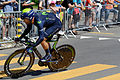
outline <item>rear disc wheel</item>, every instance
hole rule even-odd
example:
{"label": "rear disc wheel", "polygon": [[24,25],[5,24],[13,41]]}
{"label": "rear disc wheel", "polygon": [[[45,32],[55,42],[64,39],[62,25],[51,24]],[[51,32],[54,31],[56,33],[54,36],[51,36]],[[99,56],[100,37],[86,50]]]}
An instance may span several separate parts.
{"label": "rear disc wheel", "polygon": [[[65,45],[60,46],[57,48],[57,52],[54,50],[51,53],[52,54],[52,59],[51,60],[57,60],[57,62],[50,62],[48,63],[48,66],[51,71],[60,71],[65,69],[70,66],[70,65],[73,61],[75,57],[75,49],[70,45],[65,44]],[[57,53],[58,52],[58,53]]]}

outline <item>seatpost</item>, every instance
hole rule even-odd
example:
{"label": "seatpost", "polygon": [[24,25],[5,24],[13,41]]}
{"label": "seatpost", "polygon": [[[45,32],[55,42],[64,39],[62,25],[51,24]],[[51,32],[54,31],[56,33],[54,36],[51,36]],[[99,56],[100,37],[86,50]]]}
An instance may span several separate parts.
{"label": "seatpost", "polygon": [[57,34],[57,41],[58,41],[61,35],[59,34]]}

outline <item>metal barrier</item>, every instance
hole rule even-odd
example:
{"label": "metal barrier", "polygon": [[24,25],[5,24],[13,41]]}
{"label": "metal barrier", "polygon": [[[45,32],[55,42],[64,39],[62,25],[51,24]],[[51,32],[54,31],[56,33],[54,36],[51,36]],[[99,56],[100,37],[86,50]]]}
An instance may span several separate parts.
{"label": "metal barrier", "polygon": [[[1,14],[6,17],[5,19],[1,19],[2,23],[1,25],[2,27],[2,33],[0,30],[1,35],[0,37],[4,40],[10,40],[14,37],[17,36],[19,37],[22,33],[26,27],[26,24],[20,19],[20,15],[21,15],[20,11],[15,11],[17,12],[8,12],[10,13],[6,12],[0,13]],[[76,29],[74,29],[70,30],[68,26],[69,25],[68,21],[69,23],[69,18],[68,14],[69,15],[67,11],[64,11],[62,16],[64,16],[62,20],[60,21],[64,21],[61,23],[63,23],[63,27],[62,31],[66,34],[63,35],[68,39],[68,35],[70,32],[73,36],[74,37],[76,38],[76,34],[75,36],[74,33],[71,31],[75,30],[79,30],[78,31],[82,30],[87,29],[89,28],[89,24],[88,26],[86,26],[82,23],[84,23],[85,16],[83,13],[83,19],[81,21],[77,22],[76,27]],[[100,21],[100,18],[98,24],[93,25],[93,28],[94,26],[99,33],[100,31],[98,27],[103,26],[106,30],[108,29],[104,26],[112,24],[116,24],[119,22],[111,23],[111,22],[106,24],[104,21]],[[33,27],[30,34],[28,35],[31,36],[37,36],[38,32],[37,33],[37,28],[33,26]],[[45,11],[48,12],[52,12],[52,10],[48,9],[46,10],[35,10],[35,12],[41,12]],[[120,10],[118,10],[119,12],[117,13],[120,13]],[[119,15],[118,18],[120,18]],[[110,15],[112,15],[111,13]]]}
{"label": "metal barrier", "polygon": [[[102,14],[99,15],[99,21],[96,25],[96,21],[94,21],[94,24],[91,26],[94,27],[98,32],[102,32],[98,29],[101,27],[102,27],[106,30],[108,30],[106,26],[107,25],[111,25],[120,23],[120,8],[118,8],[117,12],[118,18],[119,19],[115,22],[111,21],[106,23],[105,20],[103,21],[100,20],[100,18]],[[67,21],[66,19],[67,22],[65,27],[66,29],[67,34],[70,33],[74,36],[73,37],[77,38],[76,37],[76,35],[74,35],[72,31],[75,30],[79,31],[82,30],[89,29],[89,25],[87,26],[86,27],[83,23],[85,22],[83,21],[85,18],[85,15],[82,16],[84,19],[83,19],[76,24],[78,25],[74,26],[77,28],[70,30],[69,31],[68,24],[68,20],[69,22],[68,17],[68,11],[65,16],[67,16]],[[111,13],[110,13],[109,17],[110,15],[109,19],[110,21],[112,17],[110,17],[114,15]],[[119,7],[120,7],[120,5],[118,6]],[[100,12],[101,14],[101,9]],[[104,4],[103,6],[105,6]],[[96,18],[94,19],[96,20]],[[86,7],[87,7],[87,6],[86,5]],[[104,14],[105,14],[105,13],[104,12]],[[105,17],[104,16],[104,18],[105,18]],[[74,20],[74,19],[73,18],[73,20]]]}
{"label": "metal barrier", "polygon": [[[111,14],[109,15],[108,22],[105,22],[105,16],[104,16],[104,20],[101,19],[101,20],[99,21],[99,24],[98,24],[99,26],[103,26],[105,28],[105,30],[108,30],[105,26],[109,25],[118,24],[119,23],[118,20],[119,18],[117,18],[117,21],[112,21],[112,18],[114,14],[112,14],[111,12],[109,14]],[[115,9],[117,11],[117,15],[119,15],[119,10]],[[106,5],[103,5],[103,9]],[[106,15],[105,11],[104,11],[104,15]],[[110,16],[110,15],[112,15]],[[102,11],[102,10],[101,10]],[[101,14],[102,15],[102,14]],[[111,16],[112,16],[112,17]]]}
{"label": "metal barrier", "polygon": [[[18,36],[19,37],[24,29],[26,26],[26,25],[23,21],[19,21],[21,20],[20,17],[21,13],[18,11],[14,12],[6,12],[0,13],[1,15],[2,13],[3,17],[1,19],[2,24],[1,25],[2,30],[1,33],[1,39],[6,40],[11,40],[13,37]],[[19,36],[18,35],[19,33]]]}

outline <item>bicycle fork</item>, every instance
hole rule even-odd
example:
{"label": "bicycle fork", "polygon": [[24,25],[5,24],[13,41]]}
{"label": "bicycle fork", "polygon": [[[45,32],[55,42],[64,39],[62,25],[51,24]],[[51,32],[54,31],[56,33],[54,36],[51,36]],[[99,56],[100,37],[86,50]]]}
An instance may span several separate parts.
{"label": "bicycle fork", "polygon": [[26,57],[28,54],[26,51],[24,51],[18,60],[18,62],[20,65],[24,65],[24,61]]}

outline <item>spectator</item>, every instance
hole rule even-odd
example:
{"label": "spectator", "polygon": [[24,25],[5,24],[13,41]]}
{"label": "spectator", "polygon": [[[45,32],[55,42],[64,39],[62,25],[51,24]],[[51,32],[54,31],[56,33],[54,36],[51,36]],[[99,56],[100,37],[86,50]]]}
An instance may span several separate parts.
{"label": "spectator", "polygon": [[3,6],[4,6],[2,2],[0,2],[0,13],[1,11],[0,18],[0,39],[2,36],[3,40],[7,40],[7,39],[5,35],[5,29],[6,31],[5,27],[4,22],[3,24],[2,19],[6,19],[10,17],[4,17],[6,16],[2,13],[3,11]]}
{"label": "spectator", "polygon": [[116,3],[115,5],[114,0],[107,0],[107,4],[105,8],[106,8],[105,13],[105,22],[108,23],[109,13],[112,12],[114,13],[113,20],[114,21],[118,20],[117,19],[117,10],[113,8],[113,4],[115,7]]}
{"label": "spectator", "polygon": [[[50,9],[52,9],[56,15],[57,11],[59,14],[59,10],[61,9],[65,9],[65,8],[61,6],[61,8],[59,3],[59,8],[58,5],[54,2],[56,1],[51,1],[50,5]],[[56,5],[57,5],[57,6],[56,7]]]}
{"label": "spectator", "polygon": [[[3,7],[3,11],[6,12],[13,12],[14,10],[15,4],[17,4],[19,3],[15,0],[1,0],[1,2],[2,2],[4,6]],[[5,26],[5,29],[3,26],[3,30],[7,30],[6,31],[6,38],[7,36],[6,41],[8,39],[12,39],[10,38],[11,32],[10,28],[11,30],[11,25],[10,21],[11,23],[11,18],[8,17],[11,17],[11,14],[5,14],[6,17],[2,17],[4,18],[4,24],[8,23],[9,24]],[[6,18],[7,18],[7,19],[6,20]],[[8,20],[8,18],[9,18],[9,19]],[[4,32],[5,31],[3,31],[3,32]]]}
{"label": "spectator", "polygon": [[56,0],[56,7],[62,7],[64,9],[66,8],[61,5],[61,0]]}
{"label": "spectator", "polygon": [[[39,0],[39,9],[38,7],[39,10],[46,9],[47,9],[49,4],[47,0]],[[46,2],[47,2],[47,3],[46,4]]]}
{"label": "spectator", "polygon": [[85,24],[86,26],[88,19],[89,21],[89,28],[93,29],[92,28],[92,22],[94,21],[95,17],[94,18],[95,14],[95,10],[94,7],[97,6],[95,2],[90,0],[86,0],[85,5],[86,7],[87,5],[85,12]]}
{"label": "spectator", "polygon": [[114,6],[114,8],[118,10],[119,11],[118,14],[118,18],[117,22],[120,22],[120,3],[119,5],[120,1],[120,0],[116,0],[114,1],[117,5],[117,7]]}
{"label": "spectator", "polygon": [[65,0],[62,2],[62,6],[66,8],[66,11],[69,7],[68,4],[69,0]]}
{"label": "spectator", "polygon": [[103,18],[105,15],[105,6],[107,2],[106,0],[102,0],[101,3],[102,4],[102,8],[100,14],[100,21],[104,21]]}
{"label": "spectator", "polygon": [[80,11],[80,20],[82,20],[82,16],[84,12],[85,8],[85,0],[81,0],[84,8]]}
{"label": "spectator", "polygon": [[114,3],[117,5],[113,7],[118,7],[118,6],[120,2],[120,0],[114,0]]}
{"label": "spectator", "polygon": [[39,10],[45,9],[45,0],[39,0],[39,4],[38,9]]}
{"label": "spectator", "polygon": [[48,5],[50,5],[50,9],[52,9],[55,15],[59,10],[60,9],[56,7],[56,5],[55,1],[50,1],[52,2]]}
{"label": "spectator", "polygon": [[0,40],[2,36],[2,21],[1,17],[3,16],[2,11],[3,13],[3,8],[2,10],[3,6],[2,2],[0,2]]}
{"label": "spectator", "polygon": [[[68,4],[68,6],[69,8],[67,9],[68,13],[68,19],[69,17],[68,21],[69,19],[68,24],[69,24],[68,27],[70,29],[74,29],[75,27],[73,20],[74,5],[73,0],[67,0]],[[75,30],[72,31],[74,32],[72,33],[77,34],[77,31]]]}
{"label": "spectator", "polygon": [[0,0],[2,1],[4,6],[3,9],[4,12],[9,12],[14,11],[14,6],[12,5],[17,4],[19,3],[15,0]]}
{"label": "spectator", "polygon": [[[78,24],[80,19],[80,14],[81,10],[84,10],[84,8],[83,4],[81,0],[73,0],[73,2],[75,6],[73,15],[74,21],[74,22],[76,26],[77,28],[78,26]],[[78,8],[79,8],[79,9],[78,10]],[[74,13],[75,13],[75,14],[74,15]],[[76,25],[76,24],[77,24],[77,25]]]}
{"label": "spectator", "polygon": [[[81,0],[73,0],[73,2],[77,8],[80,8],[84,10],[84,8],[83,4]],[[80,5],[79,6],[79,4],[80,4]]]}
{"label": "spectator", "polygon": [[57,10],[57,15],[58,15],[62,23],[63,15],[63,10],[65,10],[65,6],[64,8],[61,4],[61,0],[56,0],[56,6],[59,10],[58,12]]}
{"label": "spectator", "polygon": [[32,0],[22,0],[21,3],[21,10],[26,9],[24,8],[29,8],[33,9],[33,7],[32,6],[36,4],[33,2],[30,1]]}
{"label": "spectator", "polygon": [[102,8],[101,1],[102,0],[95,0],[95,1],[97,5],[96,9],[95,7],[96,11],[95,9],[96,13],[96,26],[98,26],[98,23],[100,19],[100,12]]}

